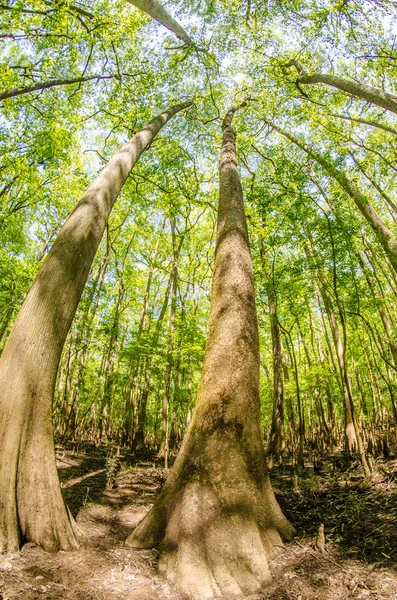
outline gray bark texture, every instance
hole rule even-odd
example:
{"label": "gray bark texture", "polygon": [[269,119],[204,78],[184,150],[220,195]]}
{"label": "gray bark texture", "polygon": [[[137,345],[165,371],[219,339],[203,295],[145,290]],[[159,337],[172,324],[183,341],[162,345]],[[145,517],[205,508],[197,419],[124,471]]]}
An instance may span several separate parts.
{"label": "gray bark texture", "polygon": [[194,44],[188,34],[183,28],[168,12],[157,0],[127,0],[128,2],[147,14],[175,34],[177,38],[182,40],[185,44],[189,46]]}
{"label": "gray bark texture", "polygon": [[365,100],[380,107],[397,114],[397,97],[394,95],[377,88],[346,79],[336,76],[319,73],[308,74],[305,70],[302,64],[298,61],[292,60],[285,66],[294,66],[298,73],[298,84],[313,84],[322,83],[333,87]]}

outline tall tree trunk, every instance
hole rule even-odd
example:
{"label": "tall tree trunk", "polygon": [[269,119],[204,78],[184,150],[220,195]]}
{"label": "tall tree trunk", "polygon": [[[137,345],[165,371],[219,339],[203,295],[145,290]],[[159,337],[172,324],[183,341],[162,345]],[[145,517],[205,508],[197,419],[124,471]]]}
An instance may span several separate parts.
{"label": "tall tree trunk", "polygon": [[157,0],[126,0],[131,4],[135,6],[150,16],[175,34],[177,38],[182,40],[188,46],[194,45],[194,43],[191,39],[186,31],[182,27]]}
{"label": "tall tree trunk", "polygon": [[0,458],[0,552],[18,550],[22,541],[27,540],[40,544],[48,551],[73,549],[77,546],[74,528],[63,501],[56,471],[52,422],[52,402],[57,370],[64,342],[79,302],[89,271],[115,200],[136,161],[158,132],[172,116],[191,103],[184,103],[173,107],[157,117],[131,139],[100,173],[84,195],[59,233],[36,278],[17,317],[0,360],[0,446],[2,450]]}
{"label": "tall tree trunk", "polygon": [[111,409],[112,392],[113,386],[115,356],[119,333],[119,324],[121,311],[125,293],[125,288],[122,276],[119,283],[118,295],[112,321],[109,340],[104,367],[104,385],[101,403],[101,409],[99,421],[99,430],[101,442],[105,442],[108,440],[110,431]]}
{"label": "tall tree trunk", "polygon": [[265,121],[278,132],[304,151],[309,156],[315,160],[338,182],[340,186],[353,200],[357,207],[373,230],[376,236],[383,248],[395,272],[397,273],[397,241],[391,231],[379,216],[370,202],[353,184],[344,173],[329,161],[302,141],[283,130],[270,121]]}
{"label": "tall tree trunk", "polygon": [[174,358],[173,354],[174,350],[175,326],[176,307],[178,280],[178,263],[179,249],[176,240],[175,219],[171,218],[171,225],[173,254],[171,302],[168,326],[168,333],[167,356],[164,383],[164,390],[162,408],[162,418],[161,435],[159,447],[158,456],[164,458],[166,468],[168,468],[169,440],[169,413],[170,403],[171,383],[173,368]]}
{"label": "tall tree trunk", "polygon": [[[125,412],[125,416],[123,434],[123,443],[132,446],[132,449],[135,449],[135,432],[134,421],[136,418],[134,401],[136,397],[136,387],[139,371],[143,361],[146,369],[149,358],[144,361],[139,353],[137,357],[134,353],[129,365],[130,375],[126,393]],[[153,253],[151,257],[148,276],[140,320],[137,333],[137,340],[138,350],[142,341],[142,337],[147,327],[152,282],[160,239],[160,235],[158,235],[156,241]],[[166,221],[164,220],[161,230],[161,234],[164,229]],[[144,381],[146,381],[146,376],[143,377]],[[149,386],[150,384],[150,376],[149,378]]]}
{"label": "tall tree trunk", "polygon": [[258,593],[270,577],[267,558],[274,554],[283,537],[290,537],[294,530],[282,514],[275,498],[267,475],[260,421],[259,364],[259,342],[255,303],[252,267],[241,185],[237,168],[234,132],[230,124],[236,109],[230,109],[223,122],[223,142],[220,166],[220,186],[217,242],[208,337],[201,382],[195,412],[179,454],[156,504],[127,540],[127,544],[134,547],[161,547],[160,568],[188,597],[206,600],[222,595],[245,595]]}
{"label": "tall tree trunk", "polygon": [[[147,403],[150,391],[151,375],[151,366],[152,358],[150,355],[146,360],[144,370],[144,377],[143,375],[144,386],[140,400],[138,413],[137,426],[133,441],[133,449],[138,450],[144,448],[145,429],[146,413]],[[159,317],[157,321],[154,333],[151,341],[151,345],[154,350],[157,346],[160,335],[162,326],[168,306],[169,298],[171,290],[172,280],[172,270],[167,285],[167,286],[165,295]]]}
{"label": "tall tree trunk", "polygon": [[[320,378],[318,373],[316,373],[315,378],[316,382],[314,387],[313,394],[314,403],[317,411],[319,425],[321,433],[324,441],[328,443],[330,433],[328,425],[326,419],[323,405],[321,395],[321,383]],[[302,331],[299,319],[297,319],[298,329],[300,337],[303,345],[307,363],[309,370],[311,370],[312,366],[312,362],[309,350],[309,348],[304,335]]]}
{"label": "tall tree trunk", "polygon": [[[337,357],[342,385],[345,422],[345,434],[346,450],[348,454],[358,451],[364,468],[367,474],[369,474],[369,469],[363,449],[361,437],[355,417],[354,410],[353,393],[346,360],[345,345],[345,331],[343,328],[343,340],[341,335],[338,323],[333,306],[333,300],[328,290],[326,278],[321,270],[317,270],[317,278],[320,294],[323,300],[325,310],[328,317]],[[312,257],[317,255],[310,233],[308,237],[310,244],[310,250],[304,242],[304,250],[309,263]],[[338,302],[336,285],[334,291]],[[341,313],[340,305],[338,306],[339,314]]]}
{"label": "tall tree trunk", "polygon": [[[332,430],[335,424],[335,417],[334,408],[331,395],[329,383],[327,378],[324,384],[325,389],[327,398],[327,405],[328,421]],[[309,310],[309,318],[310,326],[317,350],[318,355],[321,367],[323,368],[325,364],[325,360],[324,356],[320,342],[318,333],[315,326],[313,322],[312,316]],[[337,369],[333,368],[334,372]]]}
{"label": "tall tree trunk", "polygon": [[380,89],[336,76],[319,73],[308,74],[301,63],[296,60],[292,60],[285,66],[293,66],[297,69],[298,75],[298,82],[301,84],[313,84],[322,83],[363,99],[373,104],[397,114],[397,97]]}
{"label": "tall tree trunk", "polygon": [[75,325],[71,330],[68,342],[68,346],[67,357],[65,357],[66,365],[65,381],[64,386],[62,391],[61,404],[61,410],[64,422],[64,432],[66,431],[67,423],[69,418],[70,410],[69,402],[74,368],[74,363],[76,354],[75,349],[75,335],[76,337]]}
{"label": "tall tree trunk", "polygon": [[296,390],[297,405],[298,411],[298,445],[297,462],[300,467],[304,469],[304,451],[305,429],[305,418],[302,401],[299,380],[299,375],[295,352],[292,337],[290,332],[284,329],[283,330],[286,335],[286,339],[287,349],[290,355],[291,363],[293,367]]}
{"label": "tall tree trunk", "polygon": [[274,288],[274,279],[272,282],[272,275],[268,273],[267,288],[267,292],[269,308],[272,343],[273,365],[273,411],[270,435],[267,451],[268,456],[274,457],[277,462],[281,462],[285,447],[284,414],[284,395],[283,372],[283,364],[284,360],[281,335],[277,312],[277,300]]}

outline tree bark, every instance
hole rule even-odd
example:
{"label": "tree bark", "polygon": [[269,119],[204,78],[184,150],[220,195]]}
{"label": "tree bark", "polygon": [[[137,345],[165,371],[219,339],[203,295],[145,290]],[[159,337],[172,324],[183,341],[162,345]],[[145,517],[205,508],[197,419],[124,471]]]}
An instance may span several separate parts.
{"label": "tree bark", "polygon": [[0,360],[0,446],[2,450],[0,461],[0,552],[18,550],[23,540],[39,543],[45,550],[72,549],[77,547],[75,532],[62,499],[55,462],[52,421],[52,401],[58,365],[65,339],[78,305],[89,271],[115,200],[136,161],[160,130],[171,117],[192,103],[183,103],[163,112],[132,138],[106,166],[88,189],[62,228],[43,264],[20,310]]}
{"label": "tree bark", "polygon": [[27,94],[32,92],[46,89],[54,87],[64,86],[84,82],[95,79],[97,80],[112,79],[114,75],[105,76],[97,75],[85,76],[68,79],[59,79],[49,80],[45,82],[40,82],[27,86],[19,88],[14,88],[0,92],[0,101],[21,95]]}
{"label": "tree bark", "polygon": [[397,241],[392,233],[377,213],[367,198],[355,187],[344,173],[338,169],[321,155],[315,151],[302,141],[281,129],[273,123],[269,121],[265,121],[279,133],[303,150],[309,156],[318,162],[339,184],[344,191],[351,197],[362,214],[373,230],[388,257],[395,272],[397,273]]}
{"label": "tree bark", "polygon": [[191,39],[186,31],[182,27],[168,12],[157,0],[127,0],[128,2],[147,14],[175,34],[177,38],[182,40],[186,45],[191,46],[195,44]]}
{"label": "tree bark", "polygon": [[268,557],[276,554],[282,537],[289,538],[294,530],[282,514],[275,498],[267,475],[260,423],[259,372],[259,341],[254,292],[252,263],[245,217],[242,190],[237,167],[234,132],[230,124],[236,108],[232,108],[223,120],[223,142],[220,166],[220,188],[216,253],[208,336],[201,381],[195,412],[178,456],[167,481],[155,505],[127,540],[128,545],[139,548],[160,547],[160,570],[190,598],[206,600],[225,594],[245,595],[257,593],[270,578]]}
{"label": "tree bark", "polygon": [[380,107],[397,114],[397,97],[394,95],[377,88],[339,77],[320,73],[314,73],[309,75],[305,70],[303,66],[299,61],[292,60],[285,66],[294,66],[298,73],[298,80],[299,84],[313,84],[322,83],[333,87],[365,100]]}

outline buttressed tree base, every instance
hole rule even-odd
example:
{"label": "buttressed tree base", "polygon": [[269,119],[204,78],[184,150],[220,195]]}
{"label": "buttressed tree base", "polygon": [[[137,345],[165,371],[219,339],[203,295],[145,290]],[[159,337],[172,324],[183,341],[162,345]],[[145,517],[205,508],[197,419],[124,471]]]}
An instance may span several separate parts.
{"label": "buttressed tree base", "polygon": [[52,416],[52,403],[58,366],[66,336],[71,325],[95,255],[103,235],[112,207],[134,164],[168,120],[181,110],[190,106],[191,101],[174,106],[160,114],[129,140],[99,174],[83,196],[59,233],[31,288],[19,313],[1,356],[0,367],[0,552],[16,552],[24,541],[34,542],[51,551],[76,549],[78,545],[74,523],[67,511],[61,494],[55,462]]}
{"label": "buttressed tree base", "polygon": [[224,595],[250,594],[259,592],[271,577],[268,560],[278,554],[282,539],[289,539],[293,534],[293,528],[283,515],[276,500],[267,474],[260,420],[259,369],[259,346],[252,266],[241,185],[237,167],[234,132],[231,123],[236,108],[231,108],[223,121],[223,141],[220,164],[220,186],[216,254],[208,338],[199,393],[194,415],[178,457],[159,498],[151,510],[127,540],[126,544],[136,548],[160,548],[159,569],[184,593],[194,600],[205,600]]}

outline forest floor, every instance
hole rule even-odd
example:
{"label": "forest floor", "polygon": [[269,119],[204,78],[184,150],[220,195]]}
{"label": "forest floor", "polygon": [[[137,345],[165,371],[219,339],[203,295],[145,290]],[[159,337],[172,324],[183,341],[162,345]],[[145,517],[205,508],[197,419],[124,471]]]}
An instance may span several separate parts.
{"label": "forest floor", "polygon": [[[66,501],[77,520],[84,542],[78,551],[48,554],[33,544],[26,544],[19,553],[0,557],[0,599],[5,600],[184,600],[156,572],[157,553],[153,551],[140,551],[125,547],[123,541],[152,505],[165,480],[166,474],[159,461],[152,455],[107,457],[105,451],[72,452],[58,449],[58,467]],[[372,482],[365,482],[354,466],[343,472],[337,469],[337,460],[326,462],[319,473],[314,473],[312,465],[308,465],[299,481],[300,493],[293,493],[289,467],[271,469],[271,479],[282,508],[297,530],[297,538],[286,546],[271,564],[273,583],[260,595],[250,596],[249,600],[369,600],[397,599],[397,459],[395,455],[386,460],[377,460],[378,473]],[[325,528],[326,550],[323,554],[316,547],[317,531],[322,522]]]}

